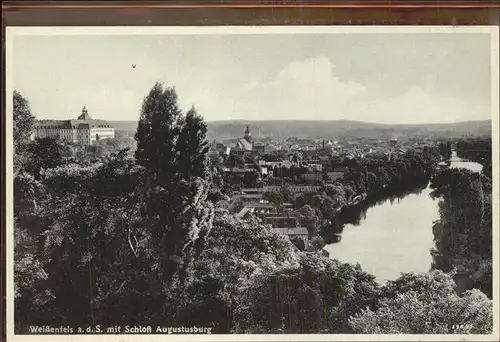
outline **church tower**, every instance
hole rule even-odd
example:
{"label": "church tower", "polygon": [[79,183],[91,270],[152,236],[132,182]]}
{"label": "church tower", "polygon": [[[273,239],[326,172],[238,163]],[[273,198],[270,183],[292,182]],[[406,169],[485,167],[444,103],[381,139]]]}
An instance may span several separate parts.
{"label": "church tower", "polygon": [[84,106],[82,110],[81,114],[78,118],[78,120],[88,120],[92,119],[88,113],[86,106]]}
{"label": "church tower", "polygon": [[247,124],[244,136],[245,140],[249,141],[250,142],[252,138],[251,135],[249,128],[249,127]]}

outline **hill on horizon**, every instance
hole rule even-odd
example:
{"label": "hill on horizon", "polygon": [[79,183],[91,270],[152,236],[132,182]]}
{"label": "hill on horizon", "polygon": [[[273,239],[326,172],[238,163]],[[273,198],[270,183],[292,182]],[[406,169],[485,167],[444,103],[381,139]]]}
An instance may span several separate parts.
{"label": "hill on horizon", "polygon": [[[327,121],[313,120],[261,120],[257,121],[247,120],[226,120],[222,121],[208,121],[207,124],[209,141],[215,139],[220,140],[235,139],[243,136],[247,124],[254,138],[269,138],[280,140],[292,137],[307,139],[327,139],[349,137],[363,137],[386,138],[403,135],[433,135],[445,138],[461,137],[465,135],[480,136],[491,135],[491,120],[470,121],[453,123],[409,124],[384,124],[346,120],[331,120]],[[118,131],[135,131],[137,127],[137,121],[108,121]]]}

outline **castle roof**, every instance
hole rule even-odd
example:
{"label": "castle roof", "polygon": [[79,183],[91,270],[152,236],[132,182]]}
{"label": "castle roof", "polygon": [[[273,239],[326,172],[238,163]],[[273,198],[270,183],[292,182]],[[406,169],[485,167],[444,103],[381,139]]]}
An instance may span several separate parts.
{"label": "castle roof", "polygon": [[102,128],[112,128],[106,120],[98,119],[92,119],[89,115],[85,105],[82,110],[82,114],[78,118],[77,120],[37,120],[35,128],[47,128],[70,129],[79,129]]}
{"label": "castle roof", "polygon": [[89,120],[38,120],[36,123],[36,128],[48,128],[71,129],[79,129],[100,128],[112,128],[107,121],[98,119],[97,120],[91,119]]}

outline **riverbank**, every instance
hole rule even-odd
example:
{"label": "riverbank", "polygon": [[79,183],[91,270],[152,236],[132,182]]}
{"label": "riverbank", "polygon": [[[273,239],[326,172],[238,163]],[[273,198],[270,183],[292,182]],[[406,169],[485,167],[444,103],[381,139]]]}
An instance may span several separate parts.
{"label": "riverbank", "polygon": [[340,240],[325,245],[325,250],[330,253],[330,258],[354,264],[359,263],[368,272],[376,277],[377,282],[382,283],[388,280],[394,280],[404,272],[427,272],[431,269],[432,258],[429,252],[433,245],[433,236],[430,227],[435,220],[440,219],[436,201],[430,197],[431,188],[427,186],[423,188],[417,188],[386,198],[359,206],[345,213],[341,225]]}
{"label": "riverbank", "polygon": [[431,252],[433,259],[432,267],[446,272],[453,271],[453,276],[459,293],[474,288],[481,289],[490,299],[492,295],[492,188],[491,179],[482,173],[482,165],[472,162],[466,162],[457,158],[451,168],[436,176],[431,185],[433,189],[433,195],[439,199],[440,213],[440,218],[432,227],[435,243]]}
{"label": "riverbank", "polygon": [[[450,228],[443,228],[440,222],[451,222],[453,217],[443,217],[453,212],[445,209],[451,205],[445,203],[444,212],[440,214],[440,202],[450,199],[450,195],[436,196],[432,183],[437,181],[436,177],[422,181],[407,189],[387,189],[372,193],[359,203],[353,206],[346,206],[339,211],[330,226],[324,228],[321,232],[326,242],[325,250],[329,253],[330,258],[352,263],[360,263],[367,271],[376,276],[378,282],[395,279],[403,272],[426,272],[433,268],[448,272],[455,266],[459,266],[454,276],[459,292],[481,285],[480,289],[489,296],[488,263],[462,255],[456,258],[457,253],[444,253],[450,248],[447,244]],[[471,174],[471,177],[480,177],[481,165],[454,157],[447,172],[455,172],[459,174]],[[473,218],[481,210],[469,209],[475,206],[467,201],[464,194],[471,190],[463,189],[452,196],[453,203],[462,203],[471,212],[461,219]],[[464,246],[460,249],[466,250],[480,242],[470,240],[469,246]],[[472,185],[478,195],[487,189]],[[450,182],[449,177],[444,177],[442,181],[445,185]],[[483,217],[482,224],[488,226],[488,221]],[[487,210],[492,206],[484,201]],[[491,239],[484,240],[491,247]],[[475,238],[482,239],[482,235]],[[474,232],[471,226],[470,232]],[[466,210],[457,208],[455,210]]]}
{"label": "riverbank", "polygon": [[331,222],[330,226],[326,225],[320,231],[321,236],[327,244],[340,242],[342,233],[346,224],[358,224],[366,214],[367,210],[374,206],[382,204],[387,201],[401,200],[408,195],[418,193],[427,188],[430,181],[430,179],[426,179],[404,188],[400,188],[386,187],[373,192],[370,195],[364,194],[355,197],[361,200],[351,202],[344,206],[340,207],[336,210],[336,215]]}

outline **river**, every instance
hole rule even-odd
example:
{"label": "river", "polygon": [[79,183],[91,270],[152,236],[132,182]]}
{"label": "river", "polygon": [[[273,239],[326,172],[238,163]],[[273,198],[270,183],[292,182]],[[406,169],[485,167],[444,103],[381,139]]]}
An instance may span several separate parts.
{"label": "river", "polygon": [[[326,245],[325,250],[330,253],[330,258],[334,258],[344,262],[359,263],[365,271],[374,275],[380,283],[398,278],[402,272],[426,272],[430,270],[432,261],[430,250],[433,246],[433,235],[432,230],[433,222],[439,219],[438,201],[430,197],[431,190],[428,184],[425,188],[417,188],[404,194],[387,199],[367,207],[360,206],[354,218],[344,225],[340,242]],[[450,167],[465,168],[478,172],[483,168],[481,164],[463,161],[453,152]]]}

